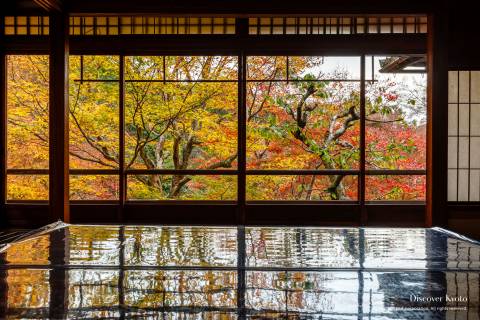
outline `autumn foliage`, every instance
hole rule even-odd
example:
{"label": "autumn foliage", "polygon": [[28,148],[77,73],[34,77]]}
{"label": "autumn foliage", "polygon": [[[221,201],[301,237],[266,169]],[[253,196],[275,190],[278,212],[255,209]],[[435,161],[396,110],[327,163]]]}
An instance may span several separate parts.
{"label": "autumn foliage", "polygon": [[[120,155],[120,116],[119,58],[115,56],[72,56],[70,62],[70,169],[98,169],[111,170],[112,174],[90,175],[77,174],[70,177],[71,198],[77,200],[118,200],[118,170],[122,161],[126,170],[131,170],[127,176],[127,199],[132,200],[236,200],[237,175],[188,175],[180,170],[236,170],[238,165],[238,62],[235,56],[192,56],[125,57],[124,118],[124,160]],[[322,57],[288,57],[266,57],[248,57],[246,92],[246,170],[360,170],[360,83],[348,68],[333,67]],[[365,115],[366,169],[425,169],[425,123],[424,80],[418,76],[415,81],[395,79],[395,75],[382,74],[367,82]],[[48,56],[8,56],[7,165],[9,169],[48,169]],[[338,173],[334,174],[300,175],[247,175],[247,200],[358,200],[357,173]],[[417,200],[425,198],[425,176],[388,175],[367,175],[366,200]],[[46,199],[48,195],[48,175],[8,175],[8,199]],[[174,170],[166,174],[158,174],[163,169]]]}

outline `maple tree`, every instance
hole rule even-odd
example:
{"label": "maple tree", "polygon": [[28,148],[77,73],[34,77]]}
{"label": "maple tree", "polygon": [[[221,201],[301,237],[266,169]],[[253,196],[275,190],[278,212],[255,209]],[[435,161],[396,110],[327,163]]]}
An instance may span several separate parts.
{"label": "maple tree", "polygon": [[[247,164],[251,169],[359,169],[359,121],[360,89],[358,83],[340,80],[348,78],[348,70],[335,70],[325,74],[320,68],[322,61],[317,58],[297,57],[293,61],[293,80],[280,82],[275,81],[285,68],[277,57],[259,57],[252,61],[260,75],[256,74],[252,78],[271,79],[250,84],[247,116],[249,129],[247,144],[248,159]],[[417,90],[418,98],[401,101],[401,97],[412,97],[410,88],[402,88],[392,81],[383,79],[369,84],[366,96],[366,160],[368,169],[423,169],[425,162],[425,137],[418,123],[405,117],[416,106],[416,115],[421,116],[426,109],[421,96],[422,87]],[[357,200],[357,180],[355,176],[337,174],[325,176],[260,176],[250,178],[247,188],[250,199],[311,200]],[[366,198],[370,200],[393,199],[413,200],[422,198],[425,186],[423,177],[399,176],[395,177],[373,176],[367,178],[375,184],[367,186]],[[339,81],[325,81],[320,79],[331,79]]]}
{"label": "maple tree", "polygon": [[[49,164],[48,149],[48,109],[49,93],[48,89],[49,69],[48,58],[44,56],[17,55],[7,57],[7,159],[6,164],[8,169],[48,169]],[[46,199],[48,195],[48,175],[7,175],[7,199]]]}
{"label": "maple tree", "polygon": [[[238,122],[238,99],[237,58],[229,56],[214,57],[210,56],[136,56],[125,58],[125,111],[124,118],[125,168],[148,170],[219,169],[237,169]],[[288,57],[264,57],[248,57],[246,114],[247,128],[247,169],[266,170],[276,169],[289,170],[355,170],[359,169],[360,145],[360,86],[358,81],[349,81],[349,70],[339,69],[324,71],[322,57]],[[70,66],[70,168],[75,169],[118,169],[120,164],[119,61],[118,56],[71,56]],[[368,83],[366,93],[366,169],[423,169],[425,165],[424,89],[420,83],[415,90],[384,75],[374,82]],[[48,169],[48,56],[8,56],[8,168]],[[247,200],[354,200],[358,198],[356,174],[341,174],[319,175],[247,175]],[[188,175],[180,172],[164,175],[146,172],[127,175],[127,198],[134,199],[236,200],[236,175]],[[425,191],[425,176],[367,176],[366,200],[408,200],[423,199]],[[118,199],[118,175],[71,175],[71,199]],[[45,199],[48,182],[44,176],[8,176],[9,199]]]}

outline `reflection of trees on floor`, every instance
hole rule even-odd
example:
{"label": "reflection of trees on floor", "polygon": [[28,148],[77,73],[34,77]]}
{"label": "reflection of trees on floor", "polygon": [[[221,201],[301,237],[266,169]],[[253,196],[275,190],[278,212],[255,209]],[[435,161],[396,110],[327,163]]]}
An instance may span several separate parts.
{"label": "reflection of trees on floor", "polygon": [[[410,294],[429,296],[450,294],[468,296],[470,308],[478,308],[480,247],[474,244],[433,229],[311,228],[245,228],[245,240],[236,237],[244,231],[236,228],[109,226],[76,226],[72,225],[13,245],[2,253],[2,313],[15,318],[62,317],[118,317],[151,316],[159,313],[167,317],[220,318],[233,319],[239,315],[257,317],[354,317],[358,315],[388,318],[433,315],[429,312],[395,311],[393,307],[411,306]],[[245,267],[239,267],[243,258],[245,256]],[[239,246],[238,240],[245,242]]]}

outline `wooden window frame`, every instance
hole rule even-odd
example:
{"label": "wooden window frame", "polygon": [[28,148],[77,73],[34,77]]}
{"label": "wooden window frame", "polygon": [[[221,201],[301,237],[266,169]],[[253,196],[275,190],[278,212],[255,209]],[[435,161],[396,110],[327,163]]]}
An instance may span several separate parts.
{"label": "wooden window frame", "polygon": [[[268,201],[260,203],[248,203],[245,198],[246,175],[253,173],[266,173],[257,171],[246,171],[246,130],[244,105],[246,101],[246,57],[253,55],[275,55],[292,56],[297,55],[360,56],[364,70],[366,55],[423,54],[433,50],[427,43],[434,26],[429,15],[429,34],[384,34],[344,35],[287,35],[275,37],[248,36],[248,18],[236,18],[236,34],[214,37],[176,35],[172,36],[156,35],[128,37],[116,36],[63,36],[69,40],[66,45],[60,44],[66,52],[76,55],[119,55],[122,71],[125,56],[134,55],[236,55],[238,59],[238,104],[238,167],[228,174],[236,174],[238,183],[237,190],[237,202],[216,202],[160,201],[136,202],[126,201],[126,175],[135,173],[125,169],[122,160],[119,169],[119,201],[71,201],[63,196],[62,200],[50,198],[48,208],[52,207],[52,201],[62,202],[63,210],[53,213],[49,219],[58,218],[66,221],[85,221],[89,215],[81,216],[86,208],[106,206],[116,213],[110,222],[139,221],[132,215],[145,212],[145,221],[172,223],[179,222],[258,224],[270,223],[333,224],[343,223],[358,225],[368,225],[378,220],[379,212],[389,207],[402,212],[409,207],[421,218],[414,221],[419,225],[429,225],[429,219],[424,210],[431,202],[431,156],[427,156],[427,169],[418,171],[406,170],[365,170],[364,133],[361,134],[361,153],[360,168],[355,173],[359,178],[359,199],[351,203]],[[426,202],[400,202],[396,201],[368,203],[364,199],[365,176],[372,174],[427,175],[427,189]],[[6,73],[5,66],[6,56],[10,54],[51,54],[51,50],[47,40],[52,36],[20,37],[10,36],[8,41],[1,37],[7,44],[1,59],[2,90],[1,127],[2,146],[5,146]],[[6,202],[5,184],[7,171],[3,160],[1,174],[0,200],[6,211],[16,212],[36,203],[24,202],[20,203]],[[194,213],[175,219],[154,215],[154,211],[179,207],[185,208],[180,210],[199,210]],[[124,158],[124,101],[120,101],[120,155]],[[427,138],[427,148],[431,149],[431,102],[429,102]],[[306,212],[292,219],[287,218],[297,205],[302,205]],[[62,180],[68,182],[68,174],[87,174],[85,170],[69,170],[67,166],[63,171],[67,177]],[[124,100],[124,74],[120,71],[120,100]],[[365,127],[364,100],[361,109],[361,131]],[[59,180],[58,169],[50,168],[50,177]],[[199,171],[194,174],[222,174],[222,171]],[[362,71],[361,90],[365,90],[365,75]],[[69,214],[70,206],[75,212],[75,218],[70,220]],[[285,174],[284,170],[274,170],[267,174]],[[50,27],[55,28],[59,22],[51,18]],[[304,174],[304,171],[289,170],[288,174]],[[2,148],[0,156],[5,159],[5,148]],[[261,210],[266,211],[265,216],[258,216]],[[89,173],[97,174],[105,172],[96,170]],[[212,218],[204,218],[211,211]],[[65,27],[68,35],[68,18]],[[222,206],[227,213],[221,214]],[[428,70],[430,79],[432,67]],[[432,90],[429,85],[429,98]],[[26,45],[29,38],[33,41]]]}

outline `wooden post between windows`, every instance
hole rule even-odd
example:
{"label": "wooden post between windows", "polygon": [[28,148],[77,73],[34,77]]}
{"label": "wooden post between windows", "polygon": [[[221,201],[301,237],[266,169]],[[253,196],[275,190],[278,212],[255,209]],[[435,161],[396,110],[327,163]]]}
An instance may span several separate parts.
{"label": "wooden post between windows", "polygon": [[427,200],[425,223],[426,227],[437,226],[447,226],[447,152],[448,100],[448,67],[447,44],[447,20],[440,2],[438,10],[434,14],[430,14],[428,18],[428,81],[427,132]]}
{"label": "wooden post between windows", "polygon": [[[7,92],[6,90],[7,86],[6,69],[6,57],[3,44],[4,42],[4,28],[3,24],[4,20],[4,16],[0,16],[0,77],[0,211],[2,216],[0,219],[0,227],[6,228],[8,224],[7,218],[5,217],[6,197],[6,122],[6,112],[7,100],[6,96]],[[7,282],[8,270],[0,270],[0,317],[7,317],[8,295],[8,284]],[[0,254],[0,264],[6,264],[5,258],[6,254],[5,252]]]}
{"label": "wooden post between windows", "polygon": [[[0,49],[0,206],[1,212],[5,212],[6,196],[6,182],[7,178],[6,171],[6,129],[7,121],[6,123],[7,95],[6,57],[3,44]],[[0,16],[1,21],[0,24],[0,33],[1,31],[0,40],[2,45],[4,41],[4,30],[3,25],[4,17]],[[0,226],[4,227],[7,222],[5,217],[0,218]]]}
{"label": "wooden post between windows", "polygon": [[69,161],[68,146],[69,142],[68,107],[68,60],[69,56],[68,29],[68,16],[61,13],[55,13],[50,16],[50,39],[51,43],[50,52],[50,67],[49,78],[50,84],[49,88],[50,92],[49,124],[50,142],[49,148],[50,160],[49,198],[50,208],[50,219],[54,221],[59,219],[68,222],[70,221],[69,202]]}

